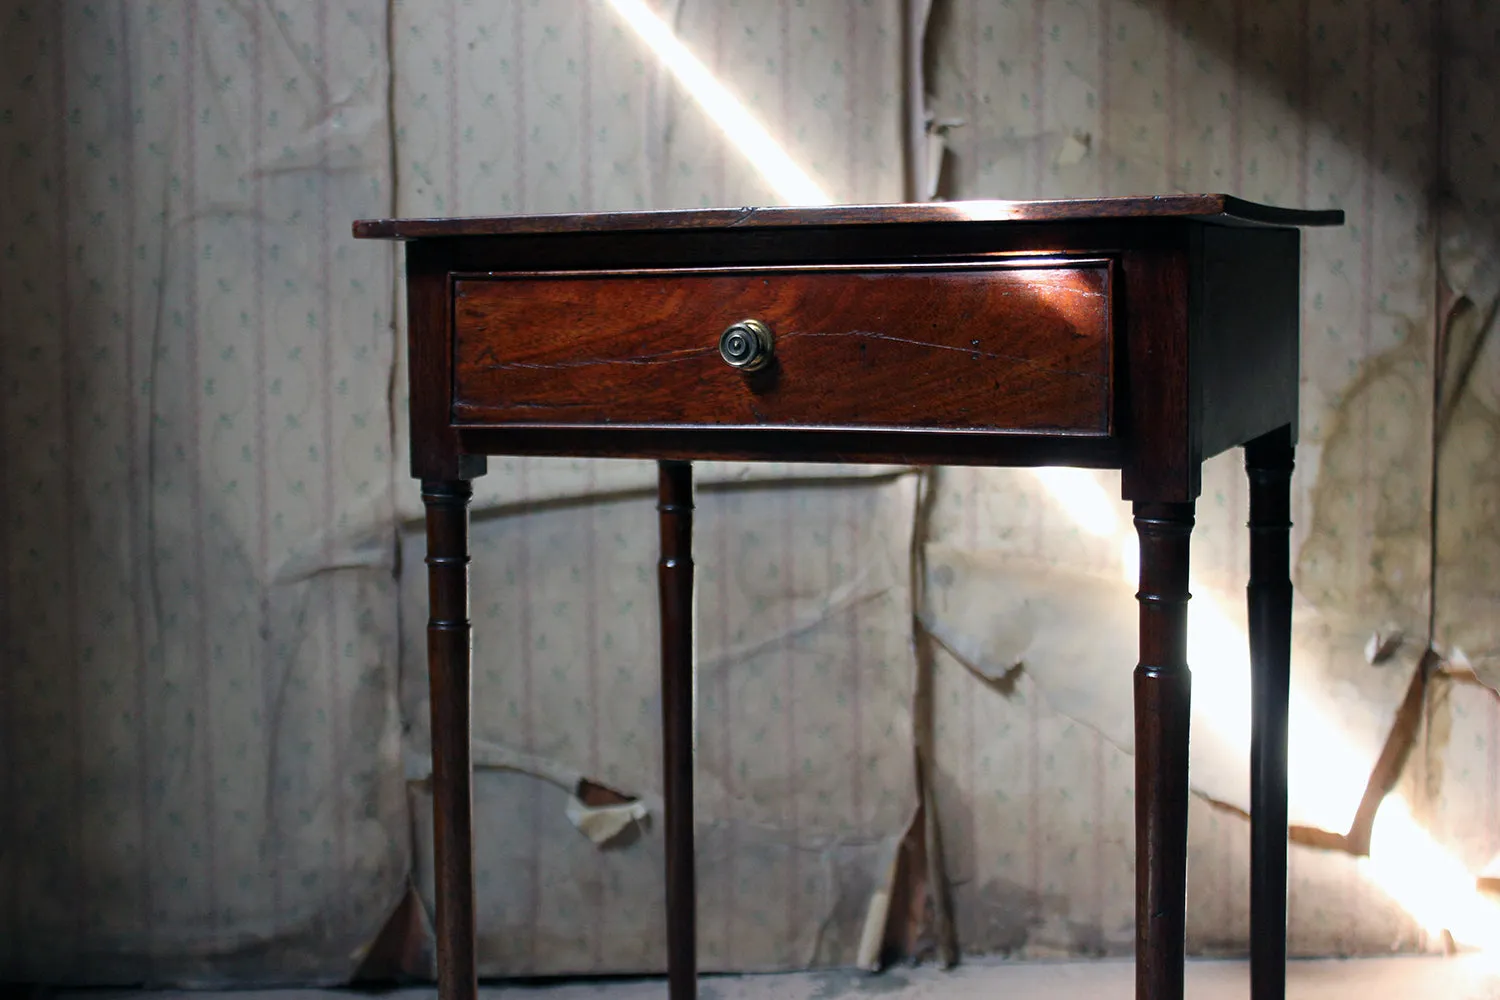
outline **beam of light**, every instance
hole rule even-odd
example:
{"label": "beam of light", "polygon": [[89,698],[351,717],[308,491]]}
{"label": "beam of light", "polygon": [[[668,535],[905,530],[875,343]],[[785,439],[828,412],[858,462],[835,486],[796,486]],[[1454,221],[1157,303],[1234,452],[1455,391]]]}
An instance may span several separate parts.
{"label": "beam of light", "polygon": [[[1382,802],[1373,826],[1369,856],[1358,860],[1360,872],[1434,935],[1446,930],[1457,943],[1500,954],[1500,905],[1477,890],[1473,873],[1416,822],[1402,796],[1391,794]],[[645,42],[732,142],[787,204],[824,205],[832,200],[641,0],[607,0],[627,24]],[[1303,820],[1331,830],[1348,829],[1371,765],[1304,694],[1293,688],[1290,699],[1293,767],[1289,776],[1289,795]],[[1190,606],[1189,661],[1194,667],[1194,708],[1229,742],[1249,748],[1249,668],[1246,632],[1197,586],[1191,587],[1200,596]],[[1118,539],[1123,573],[1133,585],[1139,573],[1138,545],[1119,517],[1119,507],[1090,471],[1064,468],[1040,468],[1032,471],[1050,496],[1088,535]],[[967,218],[1003,219],[1015,217],[1015,203],[995,201],[953,207]]]}
{"label": "beam of light", "polygon": [[786,152],[760,123],[713,75],[642,0],[606,0],[609,4],[657,56],[689,94],[719,127],[727,138],[762,175],[786,204],[807,206],[832,204],[832,200]]}
{"label": "beam of light", "polygon": [[1039,467],[1031,470],[1050,496],[1074,521],[1083,531],[1098,537],[1111,537],[1119,531],[1118,503],[1106,492],[1093,473],[1086,469],[1055,467]]}
{"label": "beam of light", "polygon": [[[1500,905],[1477,888],[1475,874],[1417,823],[1403,797],[1392,793],[1381,803],[1372,830],[1369,856],[1357,860],[1362,876],[1397,903],[1434,937],[1446,930],[1457,943],[1500,958]],[[1350,827],[1372,767],[1371,754],[1361,753],[1314,701],[1294,685],[1290,694],[1289,798],[1295,822],[1340,832]],[[1194,580],[1189,586],[1195,596],[1189,606],[1188,660],[1193,672],[1194,716],[1207,721],[1224,743],[1248,750],[1250,739],[1250,669],[1246,629]],[[1139,577],[1139,547],[1119,504],[1087,470],[1039,468],[1031,470],[1053,500],[1087,534],[1116,540],[1123,576],[1134,586]]]}
{"label": "beam of light", "polygon": [[1493,955],[1500,950],[1500,905],[1477,890],[1474,876],[1456,856],[1441,846],[1415,821],[1406,802],[1400,795],[1390,795],[1382,802],[1372,829],[1369,857],[1360,859],[1360,870],[1434,936],[1446,930],[1458,944],[1478,948]]}

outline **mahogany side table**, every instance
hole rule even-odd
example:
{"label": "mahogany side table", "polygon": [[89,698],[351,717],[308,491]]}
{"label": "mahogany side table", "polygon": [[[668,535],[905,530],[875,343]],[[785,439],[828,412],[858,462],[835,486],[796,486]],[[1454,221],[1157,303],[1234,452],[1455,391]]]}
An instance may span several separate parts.
{"label": "mahogany side table", "polygon": [[696,995],[693,833],[691,459],[719,459],[1119,468],[1140,542],[1140,654],[1134,677],[1136,756],[1137,998],[1179,1000],[1183,995],[1190,677],[1186,657],[1189,545],[1203,459],[1242,445],[1250,484],[1249,635],[1253,676],[1251,920],[1253,998],[1284,997],[1287,831],[1286,760],[1292,590],[1289,575],[1289,491],[1297,419],[1300,227],[1341,224],[1342,212],[1281,210],[1218,195],[1038,202],[983,202],[804,209],[782,208],[354,223],[355,237],[407,240],[412,474],[421,480],[426,512],[439,986],[443,1000],[475,998],[468,519],[471,484],[491,454],[636,457],[660,461],[660,586],[669,995],[676,1000]]}

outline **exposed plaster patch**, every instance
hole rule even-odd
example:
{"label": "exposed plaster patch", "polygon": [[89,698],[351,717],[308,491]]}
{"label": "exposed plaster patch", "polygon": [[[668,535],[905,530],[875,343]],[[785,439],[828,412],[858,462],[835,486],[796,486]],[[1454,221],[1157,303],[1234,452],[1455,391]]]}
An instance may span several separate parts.
{"label": "exposed plaster patch", "polygon": [[1431,393],[1428,339],[1422,323],[1406,320],[1407,334],[1397,347],[1369,359],[1334,405],[1321,451],[1319,472],[1311,497],[1311,528],[1298,556],[1295,578],[1299,593],[1332,619],[1350,623],[1391,622],[1407,633],[1426,633],[1429,585],[1430,535],[1428,484],[1431,479],[1429,421],[1421,417]]}

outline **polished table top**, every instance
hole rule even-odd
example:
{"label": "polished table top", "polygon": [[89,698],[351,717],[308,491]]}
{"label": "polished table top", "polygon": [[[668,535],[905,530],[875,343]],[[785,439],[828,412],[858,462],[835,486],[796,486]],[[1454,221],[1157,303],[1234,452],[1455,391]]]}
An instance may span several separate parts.
{"label": "polished table top", "polygon": [[353,225],[356,238],[402,239],[551,233],[770,227],[779,228],[838,225],[913,224],[949,222],[1067,222],[1128,219],[1186,218],[1229,224],[1288,226],[1341,225],[1344,213],[1336,210],[1297,210],[1261,205],[1221,193],[1050,200],[993,200],[823,207],[758,207],[520,216],[360,220]]}

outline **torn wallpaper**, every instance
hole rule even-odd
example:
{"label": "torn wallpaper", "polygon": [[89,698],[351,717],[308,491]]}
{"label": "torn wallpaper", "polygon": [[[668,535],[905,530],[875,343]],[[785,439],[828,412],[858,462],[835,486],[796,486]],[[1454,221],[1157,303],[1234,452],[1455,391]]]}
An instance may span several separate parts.
{"label": "torn wallpaper", "polygon": [[[1304,237],[1303,397],[1294,505],[1297,599],[1292,738],[1292,823],[1342,836],[1350,829],[1425,647],[1430,604],[1433,448],[1436,218],[1428,199],[1447,163],[1440,145],[1463,133],[1442,126],[1436,95],[1471,117],[1484,100],[1456,62],[1439,77],[1440,5],[1407,3],[1003,4],[962,1],[935,7],[930,75],[934,118],[964,123],[948,131],[943,189],[952,197],[1024,197],[1219,189],[1271,203],[1345,209],[1348,226]],[[1114,589],[1134,577],[1134,538],[1116,475],[945,470],[925,553],[921,622],[936,643],[936,766],[953,784],[939,798],[960,939],[981,949],[1023,954],[1130,951],[1131,881],[1121,876],[1131,845],[1129,667],[1134,659],[1130,601]],[[1189,658],[1194,674],[1193,787],[1214,809],[1194,807],[1190,869],[1190,948],[1237,951],[1245,948],[1248,665],[1244,644],[1245,498],[1237,452],[1207,463],[1195,534]],[[1430,922],[1402,887],[1340,852],[1292,849],[1290,941],[1294,953],[1344,953],[1415,945]],[[1489,648],[1488,584],[1464,584],[1456,565],[1452,577],[1472,649]],[[1484,536],[1468,510],[1483,508],[1474,473],[1438,477],[1464,538]],[[1477,470],[1488,446],[1482,434],[1455,435],[1444,462]],[[1447,348],[1456,369],[1482,353],[1455,332]],[[1405,781],[1389,806],[1393,817],[1422,789]],[[1466,411],[1494,379],[1462,382]],[[1365,656],[1375,632],[1387,637],[1382,657]],[[1007,789],[982,813],[996,779]],[[1473,548],[1453,562],[1479,565]]]}
{"label": "torn wallpaper", "polygon": [[[697,795],[701,963],[707,969],[781,968],[852,963],[867,909],[915,807],[911,711],[915,666],[911,653],[909,551],[917,483],[910,477],[808,486],[699,489],[697,501],[699,757]],[[656,970],[664,953],[654,499],[572,505],[476,521],[474,529],[476,808],[482,970],[490,974]],[[620,837],[597,846],[570,816],[581,777],[641,802],[647,817]],[[417,669],[405,674],[403,703],[413,728],[410,758],[413,777],[426,779],[426,677]],[[405,599],[408,662],[420,663],[423,610],[420,580],[412,579]],[[430,843],[418,853],[423,892],[430,892]],[[416,809],[430,807],[424,779],[412,785]],[[418,557],[421,538],[410,535],[406,551]]]}
{"label": "torn wallpaper", "polygon": [[[362,969],[377,938],[402,937],[398,972],[429,973],[431,860],[416,487],[406,478],[399,250],[347,238],[354,218],[775,203],[779,193],[603,0],[15,1],[0,9],[0,248],[0,630],[0,979],[84,983],[342,983]],[[980,2],[659,0],[649,5],[836,202],[898,201],[914,180],[947,197],[1021,197],[1221,190],[1284,205],[1344,208],[1349,225],[1306,237],[1302,425],[1295,486],[1298,606],[1292,809],[1291,945],[1297,954],[1352,954],[1434,946],[1461,885],[1500,852],[1500,746],[1495,625],[1496,233],[1491,148],[1495,11],[1476,0]],[[1115,476],[1080,473],[708,464],[699,470],[700,922],[706,969],[771,969],[863,961],[883,920],[906,928],[908,954],[1094,955],[1130,951],[1134,882],[1128,677],[1134,658],[1131,525]],[[650,464],[496,459],[475,486],[476,745],[482,965],[487,975],[656,971],[663,967]],[[1189,947],[1242,953],[1248,932],[1243,611],[1245,488],[1238,454],[1208,463],[1194,541],[1194,727]],[[1312,832],[1341,838],[1365,814],[1371,858],[1313,846]],[[1446,873],[1425,896],[1391,874],[1391,858]],[[1395,751],[1389,795],[1374,822],[1365,781]],[[930,909],[888,892],[941,879]]]}
{"label": "torn wallpaper", "polygon": [[3,690],[0,694],[0,980],[61,983],[343,982],[402,895],[410,863],[409,815],[400,772],[388,386],[393,356],[390,251],[350,245],[347,220],[390,207],[384,3],[365,0],[306,4],[9,2],[0,13],[0,149],[3,153],[0,379],[0,580],[3,584]]}

